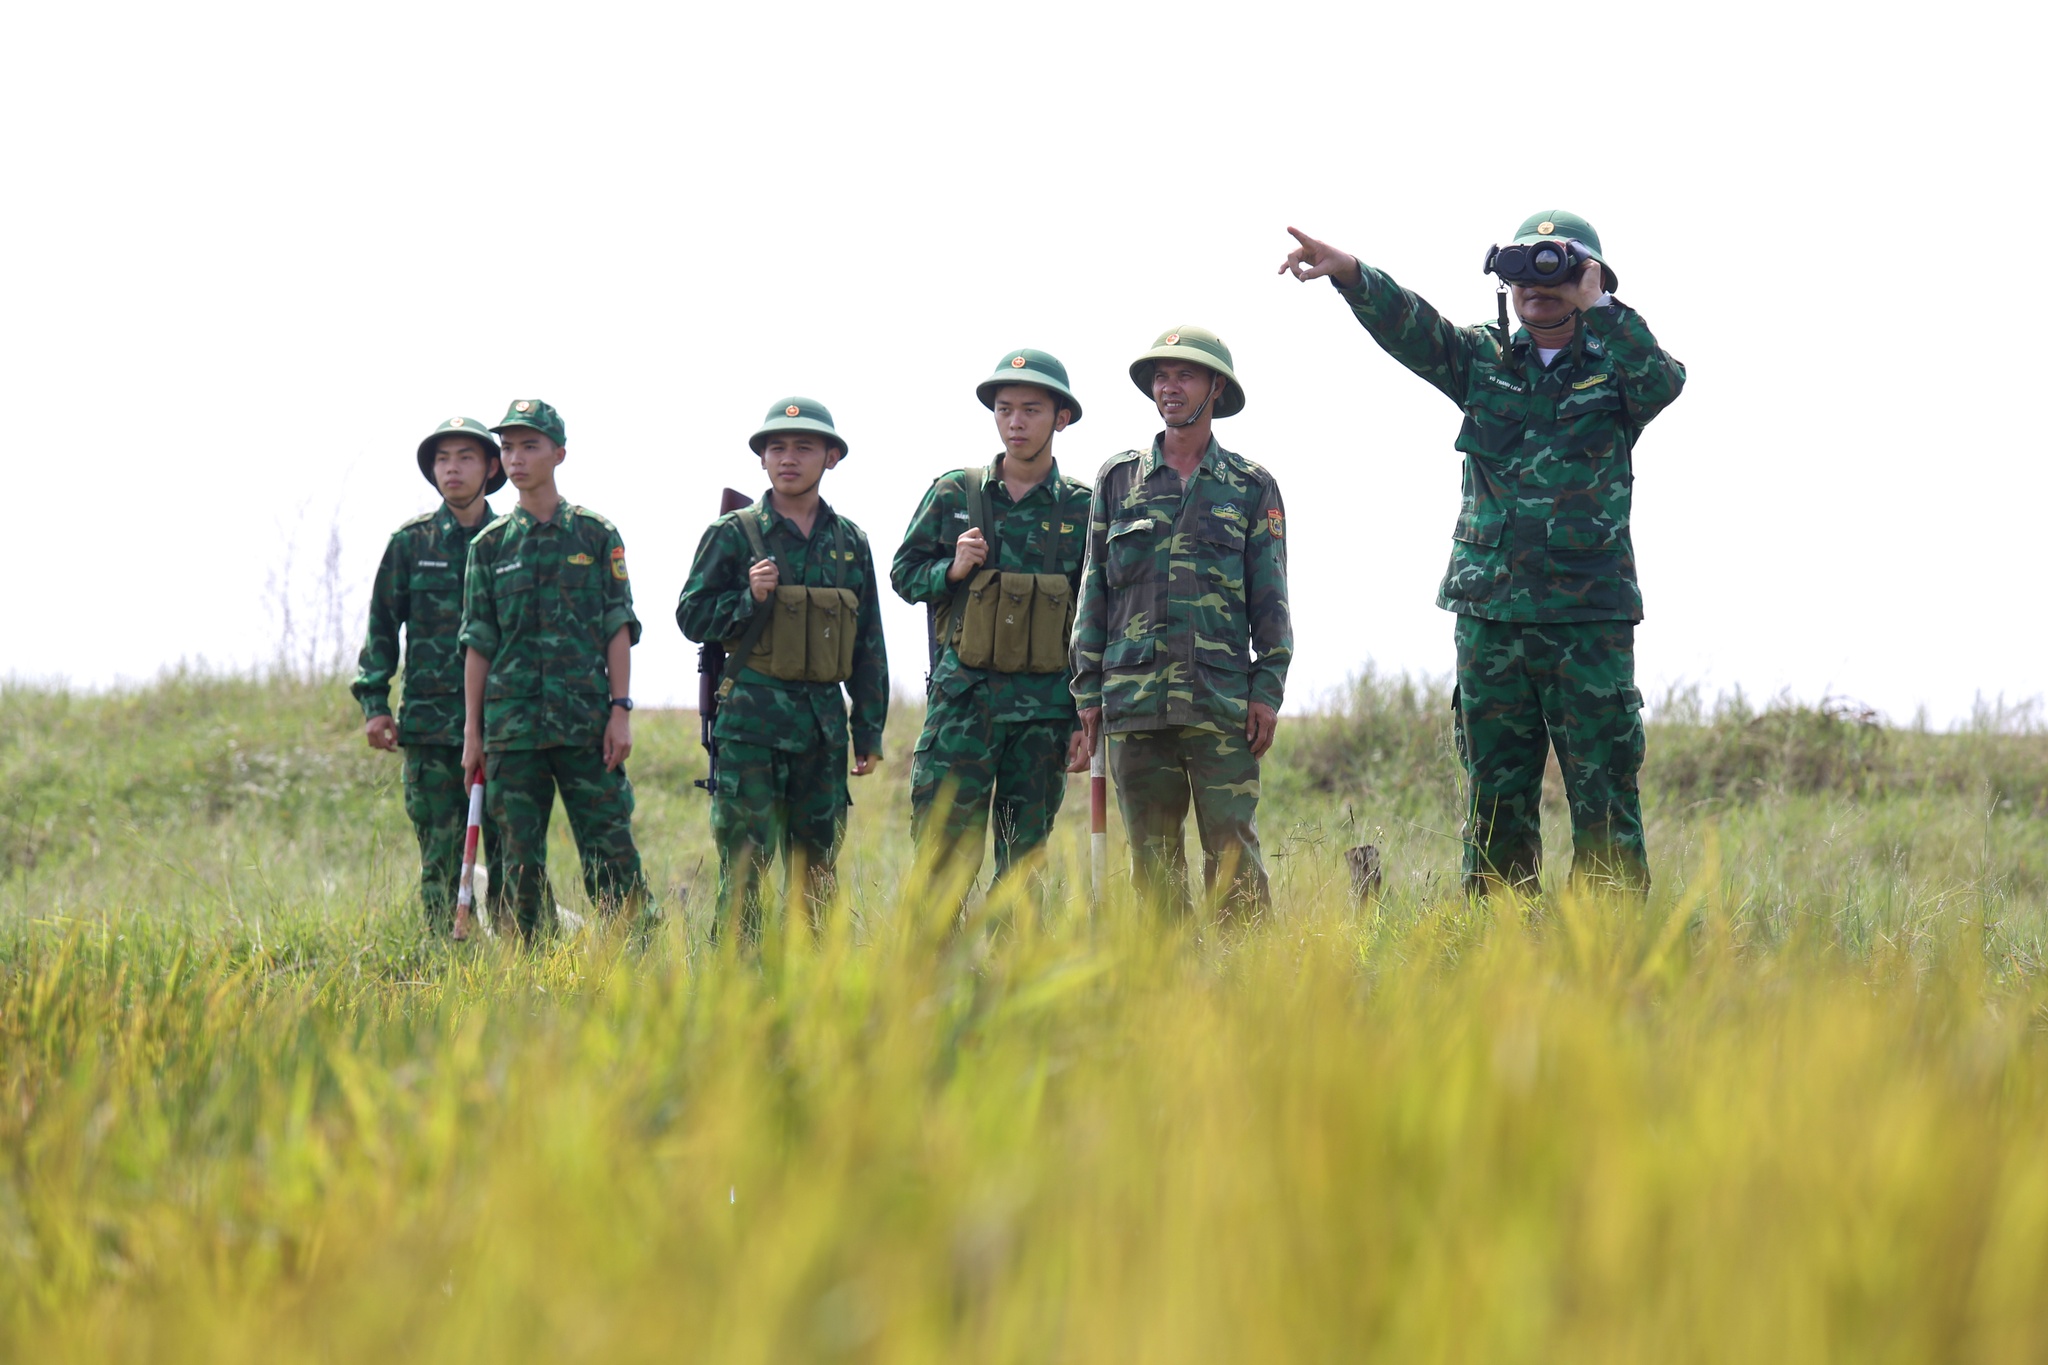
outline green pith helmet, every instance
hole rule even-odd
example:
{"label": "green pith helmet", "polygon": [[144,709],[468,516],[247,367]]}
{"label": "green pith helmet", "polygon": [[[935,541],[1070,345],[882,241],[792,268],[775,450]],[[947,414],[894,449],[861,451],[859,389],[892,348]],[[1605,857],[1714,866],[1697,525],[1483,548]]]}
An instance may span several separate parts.
{"label": "green pith helmet", "polygon": [[1155,362],[1166,358],[1191,361],[1221,375],[1227,382],[1224,391],[1215,401],[1214,415],[1219,418],[1234,415],[1245,407],[1245,393],[1234,372],[1231,352],[1225,343],[1212,332],[1200,327],[1182,326],[1161,334],[1150,349],[1131,364],[1130,375],[1136,387],[1150,399],[1150,382]]}
{"label": "green pith helmet", "polygon": [[1588,254],[1603,266],[1603,287],[1609,294],[1618,291],[1618,276],[1605,260],[1598,234],[1589,222],[1577,214],[1561,209],[1533,214],[1523,222],[1512,240],[1516,245],[1531,245],[1548,241],[1576,240],[1586,249]]}
{"label": "green pith helmet", "polygon": [[[501,454],[498,440],[476,419],[457,416],[445,420],[427,437],[420,442],[417,452],[418,464],[424,477],[438,488],[433,472],[437,444],[441,437],[449,435],[464,436],[476,439],[484,446],[488,457],[495,459]],[[504,485],[506,478],[501,464],[499,470],[487,479],[484,491],[486,495],[495,492]]]}
{"label": "green pith helmet", "polygon": [[750,446],[757,456],[763,452],[768,437],[778,432],[809,432],[821,435],[829,444],[838,446],[843,458],[847,452],[846,442],[835,429],[830,411],[816,400],[799,396],[792,396],[779,400],[770,408],[761,426],[749,439]]}
{"label": "green pith helmet", "polygon": [[1057,358],[1046,352],[1030,348],[1019,348],[1005,354],[990,377],[977,387],[976,395],[985,406],[993,410],[997,391],[1008,385],[1029,385],[1049,390],[1070,413],[1070,425],[1079,421],[1082,414],[1081,405],[1070,389],[1066,368]]}
{"label": "green pith helmet", "polygon": [[566,446],[566,430],[562,416],[549,404],[539,399],[519,399],[510,404],[504,417],[492,431],[502,433],[511,427],[524,427],[540,432],[558,445]]}

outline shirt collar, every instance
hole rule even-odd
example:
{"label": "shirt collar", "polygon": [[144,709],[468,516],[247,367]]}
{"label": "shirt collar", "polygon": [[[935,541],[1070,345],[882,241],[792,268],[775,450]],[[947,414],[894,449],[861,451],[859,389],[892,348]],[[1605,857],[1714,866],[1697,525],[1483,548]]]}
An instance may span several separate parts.
{"label": "shirt collar", "polygon": [[[1043,491],[1048,493],[1059,484],[1059,469],[1056,457],[1049,460],[1048,470],[1043,480],[1025,495],[1025,501]],[[1007,496],[1007,489],[1004,483],[1002,471],[1005,456],[999,452],[995,459],[987,466],[984,481],[984,488],[1004,487]]]}
{"label": "shirt collar", "polygon": [[550,525],[565,528],[569,525],[575,509],[563,498],[558,503],[552,522],[543,523],[521,504],[516,503],[510,515],[518,527],[523,530],[528,530],[544,525]]}
{"label": "shirt collar", "polygon": [[[768,493],[764,493],[755,505],[755,511],[764,535],[771,531],[778,525],[787,525],[790,535],[800,541],[806,539],[791,520],[774,510]],[[813,535],[828,526],[837,513],[821,495],[817,515],[814,519],[812,530]]]}
{"label": "shirt collar", "polygon": [[464,527],[457,518],[453,509],[444,499],[435,516],[435,527],[442,535],[472,533],[481,529],[496,518],[487,501],[483,504],[483,514],[473,527]]}
{"label": "shirt collar", "polygon": [[[1142,471],[1143,477],[1148,479],[1165,465],[1163,450],[1163,432],[1156,435],[1150,451],[1146,457]],[[1194,473],[1214,473],[1220,448],[1213,433]]]}

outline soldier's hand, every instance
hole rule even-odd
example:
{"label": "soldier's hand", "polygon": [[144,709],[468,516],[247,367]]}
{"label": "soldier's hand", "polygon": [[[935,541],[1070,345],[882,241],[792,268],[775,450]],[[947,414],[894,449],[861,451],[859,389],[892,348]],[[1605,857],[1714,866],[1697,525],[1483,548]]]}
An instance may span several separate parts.
{"label": "soldier's hand", "polygon": [[365,725],[365,735],[368,746],[375,750],[392,751],[397,748],[395,719],[388,715],[369,718]]}
{"label": "soldier's hand", "polygon": [[610,709],[610,717],[605,728],[603,744],[603,761],[607,771],[615,770],[627,760],[633,746],[629,712],[619,706]]}
{"label": "soldier's hand", "polygon": [[484,765],[483,747],[480,735],[466,728],[463,741],[461,765],[466,788],[470,776],[478,771]]}
{"label": "soldier's hand", "polygon": [[779,569],[773,558],[765,558],[752,566],[749,573],[750,591],[756,603],[765,602],[779,584]]}
{"label": "soldier's hand", "polygon": [[1250,702],[1246,729],[1246,736],[1251,753],[1255,758],[1263,756],[1271,746],[1276,735],[1278,718],[1276,709],[1261,702]]}
{"label": "soldier's hand", "polygon": [[987,555],[987,544],[979,527],[971,527],[957,538],[953,562],[947,571],[947,581],[957,583],[985,562]]}
{"label": "soldier's hand", "polygon": [[1598,262],[1588,261],[1573,288],[1563,294],[1566,301],[1583,313],[1597,306],[1606,292],[1603,286],[1603,268]]}
{"label": "soldier's hand", "polygon": [[1100,706],[1080,708],[1077,716],[1081,729],[1075,739],[1070,740],[1068,771],[1072,773],[1087,772],[1100,738],[1102,711]]}
{"label": "soldier's hand", "polygon": [[863,777],[873,772],[881,761],[882,756],[878,754],[864,754],[856,756],[852,771],[853,777]]}
{"label": "soldier's hand", "polygon": [[1323,242],[1313,238],[1290,226],[1287,230],[1299,244],[1287,257],[1278,273],[1292,274],[1299,282],[1333,276],[1338,283],[1347,287],[1356,285],[1362,278],[1357,258]]}

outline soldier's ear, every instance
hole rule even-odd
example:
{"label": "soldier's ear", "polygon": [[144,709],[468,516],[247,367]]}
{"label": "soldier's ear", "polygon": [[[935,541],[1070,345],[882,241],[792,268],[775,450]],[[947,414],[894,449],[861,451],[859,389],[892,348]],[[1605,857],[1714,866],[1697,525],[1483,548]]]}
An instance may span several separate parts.
{"label": "soldier's ear", "polygon": [[1054,433],[1063,432],[1072,421],[1072,410],[1063,407],[1057,410],[1053,427]]}
{"label": "soldier's ear", "polygon": [[843,457],[844,449],[835,445],[827,445],[823,468],[828,471],[834,469]]}

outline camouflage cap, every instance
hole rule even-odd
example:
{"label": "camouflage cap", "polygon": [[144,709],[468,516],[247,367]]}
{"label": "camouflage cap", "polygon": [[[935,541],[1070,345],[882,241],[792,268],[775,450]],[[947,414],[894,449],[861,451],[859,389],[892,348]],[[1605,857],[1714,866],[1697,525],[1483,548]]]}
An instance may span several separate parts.
{"label": "camouflage cap", "polygon": [[519,399],[510,404],[503,419],[492,431],[501,433],[511,427],[524,427],[540,432],[558,445],[566,445],[566,428],[561,415],[549,404],[539,399]]}
{"label": "camouflage cap", "polygon": [[1512,240],[1515,245],[1531,245],[1547,241],[1572,240],[1579,242],[1591,257],[1602,265],[1603,272],[1603,288],[1611,294],[1618,289],[1618,277],[1605,260],[1597,231],[1582,217],[1569,211],[1554,210],[1531,215],[1521,224]]}
{"label": "camouflage cap", "polygon": [[994,373],[977,387],[976,395],[985,406],[993,410],[997,392],[1007,385],[1035,386],[1051,392],[1070,413],[1070,424],[1079,422],[1082,414],[1081,405],[1071,390],[1066,369],[1060,361],[1049,353],[1031,348],[1019,348],[1005,354],[996,367]]}
{"label": "camouflage cap", "polygon": [[1129,372],[1134,383],[1149,399],[1151,392],[1150,383],[1155,362],[1164,359],[1179,359],[1193,362],[1221,375],[1226,382],[1225,390],[1215,401],[1214,414],[1218,418],[1234,415],[1245,407],[1245,393],[1234,372],[1232,355],[1228,347],[1217,335],[1201,327],[1181,326],[1161,334],[1150,349],[1131,364]]}
{"label": "camouflage cap", "polygon": [[757,455],[761,454],[770,435],[780,432],[811,432],[824,436],[830,444],[839,446],[843,457],[847,452],[846,442],[835,429],[830,411],[816,400],[799,396],[789,396],[771,406],[760,427],[749,439],[750,446]]}
{"label": "camouflage cap", "polygon": [[[439,438],[450,435],[471,437],[483,444],[489,457],[496,458],[500,455],[499,441],[481,422],[473,418],[455,416],[445,420],[428,436],[420,442],[417,451],[418,464],[424,477],[438,488],[432,471]],[[494,493],[505,484],[505,475],[501,464],[499,469],[488,479],[484,490],[486,494]]]}

